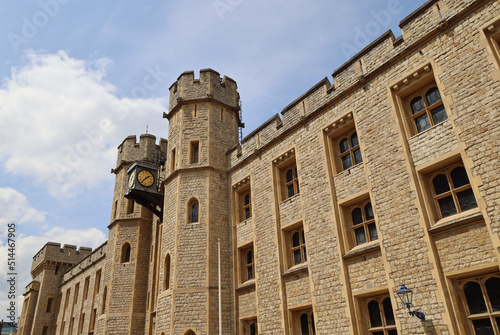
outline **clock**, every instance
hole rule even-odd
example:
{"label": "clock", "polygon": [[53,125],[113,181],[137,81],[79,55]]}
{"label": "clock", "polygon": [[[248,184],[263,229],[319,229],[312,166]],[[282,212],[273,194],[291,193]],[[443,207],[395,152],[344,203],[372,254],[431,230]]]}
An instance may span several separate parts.
{"label": "clock", "polygon": [[153,175],[150,171],[146,170],[141,170],[138,174],[137,178],[139,182],[142,186],[148,187],[154,184],[155,179]]}
{"label": "clock", "polygon": [[133,186],[135,181],[135,171],[133,171],[130,175],[128,181],[128,187],[130,190]]}

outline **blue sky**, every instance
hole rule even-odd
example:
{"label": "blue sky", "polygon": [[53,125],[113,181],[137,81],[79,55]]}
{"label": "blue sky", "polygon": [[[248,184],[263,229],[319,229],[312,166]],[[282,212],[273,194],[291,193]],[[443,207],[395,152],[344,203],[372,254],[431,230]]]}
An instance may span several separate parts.
{"label": "blue sky", "polygon": [[326,76],[331,80],[332,72],[365,46],[389,29],[399,36],[398,22],[419,7],[424,0],[360,0],[354,1],[252,0],[117,1],[41,0],[37,1],[0,1],[0,309],[4,312],[7,301],[5,278],[7,271],[7,223],[15,222],[17,226],[17,294],[19,298],[30,279],[31,257],[48,241],[95,247],[105,241],[110,217],[114,178],[109,170],[115,166],[116,148],[126,136],[144,134],[147,124],[150,133],[167,139],[168,122],[161,116],[168,103],[168,88],[183,71],[211,68],[238,81],[246,135]]}

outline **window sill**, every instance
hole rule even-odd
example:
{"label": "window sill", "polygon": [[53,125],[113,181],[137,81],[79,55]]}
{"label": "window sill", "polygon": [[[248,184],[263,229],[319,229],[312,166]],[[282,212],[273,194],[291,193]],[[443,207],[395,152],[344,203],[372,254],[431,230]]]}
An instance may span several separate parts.
{"label": "window sill", "polygon": [[294,194],[294,195],[283,200],[280,204],[280,205],[288,202],[291,202],[296,198],[300,196],[300,192],[296,194]]}
{"label": "window sill", "polygon": [[420,132],[414,133],[413,132],[409,140],[415,139],[421,136],[421,135],[431,131],[433,129],[439,128],[440,127],[444,127],[444,125],[449,119],[448,117],[445,121],[444,119],[443,121]]}
{"label": "window sill", "polygon": [[370,242],[359,245],[351,249],[351,250],[342,256],[346,260],[366,255],[367,254],[375,252],[379,250],[380,250],[380,244],[379,240],[375,240]]}
{"label": "window sill", "polygon": [[342,174],[349,175],[350,175],[352,170],[355,168],[363,165],[363,161],[360,162],[348,168],[338,172],[334,177],[337,176],[344,175]]}
{"label": "window sill", "polygon": [[237,287],[236,286],[236,291],[239,291],[247,289],[254,288],[255,286],[255,279],[250,279],[252,280],[248,280],[241,284]]}
{"label": "window sill", "polygon": [[292,267],[283,273],[282,276],[284,278],[296,275],[302,272],[307,272],[308,270],[308,263],[306,262],[299,264]]}
{"label": "window sill", "polygon": [[479,208],[475,208],[465,212],[459,213],[443,219],[438,220],[435,225],[428,230],[429,233],[437,233],[445,231],[454,229],[462,226],[477,222],[478,220],[483,218],[482,214]]}

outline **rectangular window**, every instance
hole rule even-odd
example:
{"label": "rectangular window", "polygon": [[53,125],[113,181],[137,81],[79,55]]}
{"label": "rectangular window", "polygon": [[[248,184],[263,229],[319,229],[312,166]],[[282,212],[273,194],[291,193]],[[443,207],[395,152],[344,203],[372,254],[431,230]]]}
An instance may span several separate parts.
{"label": "rectangular window", "polygon": [[239,249],[240,269],[241,269],[240,276],[240,283],[243,283],[247,281],[255,278],[254,255],[253,243],[249,246],[243,247]]}
{"label": "rectangular window", "polygon": [[92,331],[93,331],[95,327],[95,323],[97,315],[97,308],[94,308],[92,311],[91,315],[90,324],[89,330]]}
{"label": "rectangular window", "polygon": [[96,273],[94,289],[94,296],[98,294],[100,289],[101,276],[102,270],[98,270]]}
{"label": "rectangular window", "polygon": [[328,139],[328,143],[332,165],[335,174],[339,173],[356,165],[363,161],[358,137],[353,118],[353,114],[352,112],[340,118],[324,129]]}
{"label": "rectangular window", "polygon": [[132,214],[134,213],[135,201],[131,199],[127,199],[127,214]]}
{"label": "rectangular window", "polygon": [[66,294],[64,308],[65,309],[67,308],[69,304],[69,300],[71,289],[69,289],[71,288],[67,289]]}
{"label": "rectangular window", "polygon": [[498,69],[500,66],[500,20],[498,20],[484,27],[483,32],[488,43],[487,44],[489,53],[493,56],[496,62],[496,68]]}
{"label": "rectangular window", "polygon": [[46,313],[50,313],[52,308],[53,300],[52,296],[51,298],[50,296],[47,300],[46,311]]}
{"label": "rectangular window", "polygon": [[114,218],[116,219],[118,215],[118,200],[115,200],[114,209]]}
{"label": "rectangular window", "polygon": [[82,313],[79,321],[78,334],[81,334],[83,332],[83,328],[85,319],[85,313],[83,313],[83,315]]}
{"label": "rectangular window", "polygon": [[362,311],[363,315],[361,319],[365,320],[366,330],[371,335],[397,335],[395,319],[390,297],[386,295],[377,296],[368,298],[362,300]]}
{"label": "rectangular window", "polygon": [[434,214],[435,221],[460,213],[473,209],[478,207],[468,176],[467,172],[462,162],[460,161],[427,173],[427,185],[428,193],[431,198],[432,205],[431,209]]}
{"label": "rectangular window", "polygon": [[500,273],[496,273],[482,276],[477,276],[470,278],[458,280],[457,283],[460,290],[460,296],[467,319],[470,334],[485,334],[500,335]]}
{"label": "rectangular window", "polygon": [[75,290],[73,302],[73,306],[77,304],[79,291],[79,283],[77,283],[75,287]]}
{"label": "rectangular window", "polygon": [[392,86],[392,90],[395,100],[396,106],[403,120],[406,120],[404,126],[409,137],[422,132],[448,119],[448,114],[444,104],[442,95],[435,80],[432,68],[429,64],[415,71],[411,75]]}
{"label": "rectangular window", "polygon": [[68,334],[72,334],[73,333],[74,319],[76,318],[72,317],[70,321]]}
{"label": "rectangular window", "polygon": [[172,172],[175,170],[176,166],[176,150],[174,147],[171,152],[170,169],[171,173]]}
{"label": "rectangular window", "polygon": [[195,164],[199,162],[199,141],[192,141],[190,147],[190,164]]}
{"label": "rectangular window", "polygon": [[48,328],[50,327],[46,326],[43,326],[42,331],[42,335],[47,335],[48,333]]}
{"label": "rectangular window", "polygon": [[88,293],[90,281],[90,276],[89,276],[87,277],[86,278],[84,284],[83,301],[85,301],[88,297]]}

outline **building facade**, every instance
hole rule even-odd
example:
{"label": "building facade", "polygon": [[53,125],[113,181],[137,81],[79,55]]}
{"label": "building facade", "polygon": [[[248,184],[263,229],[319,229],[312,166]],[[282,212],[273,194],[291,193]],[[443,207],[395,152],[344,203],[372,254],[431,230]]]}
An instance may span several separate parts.
{"label": "building facade", "polygon": [[[94,251],[49,242],[34,258],[32,270],[33,282],[27,285],[19,330],[21,335],[116,334],[198,335],[219,333],[219,307],[223,334],[378,334],[500,334],[500,88],[500,2],[491,0],[430,0],[400,22],[402,36],[396,39],[390,30],[333,72],[333,83],[325,78],[270,119],[239,142],[238,131],[242,124],[236,82],[210,69],[201,70],[197,80],[193,72],[183,72],[170,89],[168,141],[149,135],[127,137],[118,148],[115,185],[108,241]],[[403,285],[413,291],[412,316],[397,296]]]}

